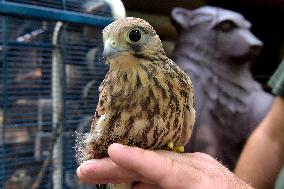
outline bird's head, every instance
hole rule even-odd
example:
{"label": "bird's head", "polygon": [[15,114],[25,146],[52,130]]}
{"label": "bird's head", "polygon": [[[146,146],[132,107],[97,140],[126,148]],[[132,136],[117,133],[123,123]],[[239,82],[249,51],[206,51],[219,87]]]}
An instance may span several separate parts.
{"label": "bird's head", "polygon": [[138,18],[130,17],[126,17],[128,18],[118,20],[113,22],[109,25],[103,30],[104,52],[104,57],[107,63],[114,64],[132,64],[140,61],[133,61],[133,59],[138,59],[142,57],[145,59],[157,56],[161,53],[164,54],[161,41],[153,28],[149,23],[142,19]]}

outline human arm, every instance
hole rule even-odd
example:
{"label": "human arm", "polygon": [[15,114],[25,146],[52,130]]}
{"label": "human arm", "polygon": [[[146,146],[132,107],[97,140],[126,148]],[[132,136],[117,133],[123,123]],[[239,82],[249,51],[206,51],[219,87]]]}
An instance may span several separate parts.
{"label": "human arm", "polygon": [[242,153],[238,163],[235,170],[236,175],[241,179],[255,187],[259,189],[264,189],[273,188],[274,183],[278,173],[284,163],[284,100],[280,97],[276,97],[271,109],[265,118],[258,127],[253,133],[249,139]]}
{"label": "human arm", "polygon": [[92,184],[105,183],[117,183],[137,181],[133,189],[144,189],[159,188],[168,189],[175,188],[177,189],[182,188],[195,189],[214,188],[218,189],[225,188],[231,188],[236,189],[240,188],[245,189],[250,189],[252,188],[240,180],[232,173],[220,163],[216,160],[208,155],[201,153],[191,153],[179,154],[171,152],[161,151],[154,151],[144,150],[140,148],[124,146],[116,144],[112,144],[109,148],[108,152],[110,157],[99,160],[91,160],[84,163],[77,169],[77,174],[81,181]]}

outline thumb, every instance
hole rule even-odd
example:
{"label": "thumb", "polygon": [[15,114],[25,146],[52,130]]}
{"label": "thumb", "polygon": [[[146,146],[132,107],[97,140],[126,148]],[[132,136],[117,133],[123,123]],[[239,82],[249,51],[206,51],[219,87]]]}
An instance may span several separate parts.
{"label": "thumb", "polygon": [[110,146],[108,150],[109,155],[112,161],[121,166],[125,168],[136,172],[144,177],[145,179],[158,184],[162,187],[167,188],[171,188],[172,185],[171,180],[174,178],[170,175],[173,173],[177,173],[179,165],[169,156],[162,155],[156,152],[142,149],[141,148],[125,146],[120,144],[115,143]]}

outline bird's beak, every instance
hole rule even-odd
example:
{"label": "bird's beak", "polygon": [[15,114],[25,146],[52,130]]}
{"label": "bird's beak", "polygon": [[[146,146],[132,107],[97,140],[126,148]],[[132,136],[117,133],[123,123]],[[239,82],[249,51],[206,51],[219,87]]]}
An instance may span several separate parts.
{"label": "bird's beak", "polygon": [[108,58],[114,56],[120,52],[122,51],[118,48],[117,47],[116,42],[112,40],[106,40],[104,44],[104,49],[103,54],[104,58]]}

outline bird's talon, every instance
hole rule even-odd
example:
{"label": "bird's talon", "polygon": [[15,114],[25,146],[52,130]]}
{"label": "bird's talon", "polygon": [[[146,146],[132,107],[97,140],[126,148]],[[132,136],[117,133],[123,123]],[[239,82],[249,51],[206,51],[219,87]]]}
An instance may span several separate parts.
{"label": "bird's talon", "polygon": [[168,148],[172,150],[174,150],[174,145],[172,141],[168,143]]}
{"label": "bird's talon", "polygon": [[178,146],[175,146],[173,150],[175,152],[179,153],[183,153],[184,151],[184,146],[180,146],[182,145]]}

